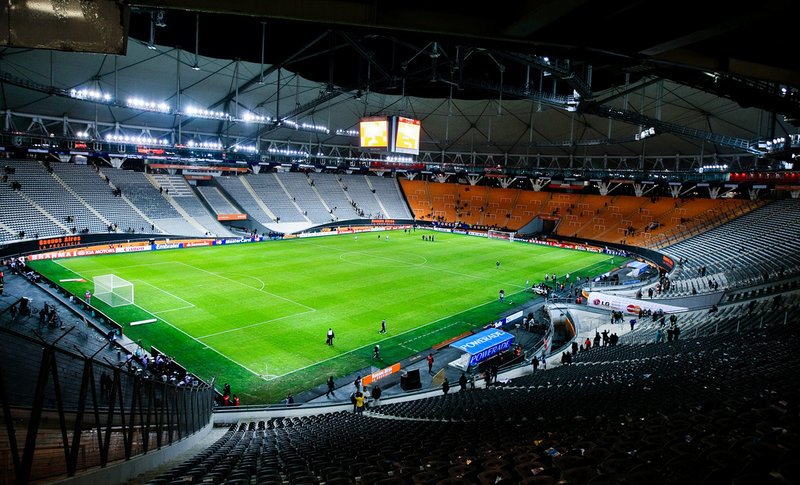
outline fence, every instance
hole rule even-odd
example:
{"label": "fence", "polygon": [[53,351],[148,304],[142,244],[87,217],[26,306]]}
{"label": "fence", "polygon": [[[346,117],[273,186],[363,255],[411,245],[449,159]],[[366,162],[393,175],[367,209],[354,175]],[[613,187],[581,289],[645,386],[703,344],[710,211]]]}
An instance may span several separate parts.
{"label": "fence", "polygon": [[166,446],[199,430],[210,422],[213,400],[213,388],[201,382],[180,386],[142,372],[131,372],[119,365],[99,362],[88,356],[58,348],[58,339],[52,342],[26,336],[6,328],[0,328],[0,417],[6,428],[0,432],[0,483],[25,483],[72,475],[81,470],[100,467]]}

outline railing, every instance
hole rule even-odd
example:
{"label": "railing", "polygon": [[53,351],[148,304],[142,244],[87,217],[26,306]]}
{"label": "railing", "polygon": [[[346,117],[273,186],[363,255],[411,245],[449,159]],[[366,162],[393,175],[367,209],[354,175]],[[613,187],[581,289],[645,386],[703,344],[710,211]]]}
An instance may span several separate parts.
{"label": "railing", "polygon": [[4,358],[0,361],[0,415],[5,423],[5,432],[0,432],[0,483],[24,483],[74,475],[79,471],[108,465],[173,443],[205,427],[210,421],[213,402],[213,389],[201,382],[180,386],[154,378],[143,372],[128,372],[116,364],[96,362],[91,356],[80,355],[58,347],[58,339],[52,342],[23,335],[7,328],[0,328],[0,350]]}

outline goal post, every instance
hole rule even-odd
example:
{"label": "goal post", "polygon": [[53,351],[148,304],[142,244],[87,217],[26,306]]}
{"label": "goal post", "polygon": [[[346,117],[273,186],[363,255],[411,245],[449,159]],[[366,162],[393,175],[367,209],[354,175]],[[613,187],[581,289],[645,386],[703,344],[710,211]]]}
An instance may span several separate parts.
{"label": "goal post", "polygon": [[511,241],[515,240],[514,239],[515,232],[501,231],[497,230],[493,230],[489,229],[487,235],[487,237],[491,239],[501,239]]}
{"label": "goal post", "polygon": [[131,283],[113,274],[94,277],[94,297],[112,307],[128,305],[134,303],[134,285]]}

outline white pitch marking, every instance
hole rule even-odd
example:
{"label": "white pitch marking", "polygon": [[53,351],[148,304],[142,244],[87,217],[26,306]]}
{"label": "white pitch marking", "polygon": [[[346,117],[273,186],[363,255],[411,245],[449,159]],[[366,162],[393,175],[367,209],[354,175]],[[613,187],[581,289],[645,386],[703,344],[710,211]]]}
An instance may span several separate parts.
{"label": "white pitch marking", "polygon": [[259,291],[274,297],[306,308],[311,311],[315,311],[316,309],[306,305],[276,294],[270,292],[262,289],[260,290],[253,287],[219,274],[181,262],[178,263],[196,270],[204,272],[246,287],[254,290]]}
{"label": "white pitch marking", "polygon": [[197,338],[202,339],[245,329],[269,323],[288,318],[296,317],[302,315],[315,312],[318,310],[309,310],[309,311],[288,315],[282,317],[278,317],[270,320],[247,325],[240,327],[202,336]]}
{"label": "white pitch marking", "polygon": [[[198,343],[205,347],[202,348],[211,350],[227,360],[237,365],[251,373],[259,377],[259,374],[212,347],[207,345],[185,331],[169,322],[165,319],[161,318],[160,320]],[[56,260],[52,260],[57,264],[79,276],[86,277],[79,273],[65,266]],[[139,308],[143,311],[153,316],[157,316],[151,312],[134,303],[133,305]]]}
{"label": "white pitch marking", "polygon": [[156,318],[152,318],[154,319],[149,319],[132,322],[130,322],[130,325],[133,326],[142,324],[146,324],[158,322]]}

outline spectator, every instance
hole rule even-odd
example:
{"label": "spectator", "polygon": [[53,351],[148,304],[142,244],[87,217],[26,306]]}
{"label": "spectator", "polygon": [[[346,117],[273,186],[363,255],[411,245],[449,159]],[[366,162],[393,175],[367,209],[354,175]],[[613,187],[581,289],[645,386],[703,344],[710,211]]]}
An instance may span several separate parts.
{"label": "spectator", "polygon": [[325,397],[329,397],[330,395],[334,395],[335,397],[334,389],[335,385],[333,376],[331,375],[328,380],[327,383],[328,390]]}
{"label": "spectator", "polygon": [[365,397],[363,393],[359,391],[354,394],[355,399],[355,403],[356,411],[358,415],[362,415],[363,414],[364,406],[364,401]]}
{"label": "spectator", "polygon": [[376,384],[373,388],[371,393],[372,399],[372,404],[375,408],[380,406],[380,400],[382,393],[382,391],[378,385]]}
{"label": "spectator", "polygon": [[445,378],[443,383],[442,386],[442,390],[445,395],[449,392],[449,388],[450,388],[449,382],[447,378]]}

